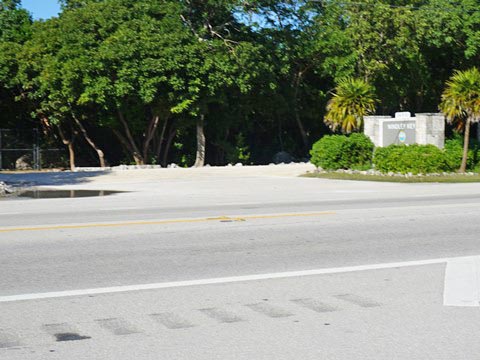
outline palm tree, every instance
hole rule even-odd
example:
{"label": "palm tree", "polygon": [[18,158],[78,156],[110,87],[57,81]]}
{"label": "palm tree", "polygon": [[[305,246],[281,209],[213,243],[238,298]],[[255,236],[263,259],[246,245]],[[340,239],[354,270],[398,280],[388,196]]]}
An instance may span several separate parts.
{"label": "palm tree", "polygon": [[332,96],[327,105],[327,112],[324,121],[334,132],[339,126],[344,133],[350,133],[353,131],[361,129],[363,122],[363,117],[375,112],[375,105],[377,101],[374,87],[362,80],[349,77],[339,81]]}
{"label": "palm tree", "polygon": [[442,95],[442,100],[440,105],[440,109],[445,115],[450,122],[457,121],[464,122],[464,146],[461,166],[458,172],[465,172],[466,168],[471,124],[480,121],[480,71],[476,68],[472,68],[464,71],[456,71],[450,79],[446,83],[446,87]]}

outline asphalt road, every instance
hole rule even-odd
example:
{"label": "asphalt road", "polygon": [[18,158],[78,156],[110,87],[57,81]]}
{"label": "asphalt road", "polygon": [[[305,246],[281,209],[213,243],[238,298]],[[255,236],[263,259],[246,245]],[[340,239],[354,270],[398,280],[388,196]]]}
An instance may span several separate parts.
{"label": "asphalt road", "polygon": [[[235,178],[230,177],[123,181],[102,181],[66,186],[70,188],[95,188],[130,191],[108,197],[86,199],[0,200],[0,359],[406,359],[476,359],[479,352],[480,312],[478,307],[452,307],[443,305],[445,265],[440,263],[403,267],[393,265],[377,270],[367,267],[372,264],[396,263],[480,255],[480,186],[476,184],[389,184],[346,182],[274,176],[246,176]],[[366,265],[362,271],[283,277],[284,272],[350,267]],[[245,281],[210,283],[208,279],[245,277]],[[141,284],[172,284],[140,291]],[[95,293],[95,289],[122,288],[121,292]],[[248,276],[270,274],[260,281]],[[185,281],[199,281],[188,286],[178,287]],[[31,300],[17,300],[27,293]],[[81,296],[72,296],[78,290],[85,291]]]}

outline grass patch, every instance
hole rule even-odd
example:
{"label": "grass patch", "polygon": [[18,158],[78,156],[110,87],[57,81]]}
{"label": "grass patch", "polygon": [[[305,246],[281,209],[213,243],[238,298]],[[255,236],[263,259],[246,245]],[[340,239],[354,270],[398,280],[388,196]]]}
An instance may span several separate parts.
{"label": "grass patch", "polygon": [[373,175],[353,174],[332,172],[330,173],[309,173],[301,176],[303,177],[339,180],[366,181],[388,182],[403,183],[471,183],[480,182],[480,174],[470,175],[451,175],[429,176],[391,176]]}

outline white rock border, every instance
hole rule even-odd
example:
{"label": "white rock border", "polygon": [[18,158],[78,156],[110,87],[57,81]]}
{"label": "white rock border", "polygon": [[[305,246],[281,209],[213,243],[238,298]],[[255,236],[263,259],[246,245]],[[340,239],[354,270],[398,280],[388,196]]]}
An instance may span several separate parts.
{"label": "white rock border", "polygon": [[333,170],[329,171],[321,168],[317,168],[314,173],[325,174],[332,173],[357,174],[369,176],[399,177],[428,177],[451,176],[476,176],[480,173],[470,172],[462,173],[452,172],[432,173],[424,174],[420,173],[418,174],[414,174],[410,172],[405,174],[392,172],[384,173],[377,170],[371,169],[365,171],[346,169]]}

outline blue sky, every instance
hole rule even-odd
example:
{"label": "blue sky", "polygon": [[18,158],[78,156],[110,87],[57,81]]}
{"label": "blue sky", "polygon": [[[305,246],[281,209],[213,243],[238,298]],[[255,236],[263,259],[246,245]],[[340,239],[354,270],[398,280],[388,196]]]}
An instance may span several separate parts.
{"label": "blue sky", "polygon": [[57,0],[22,0],[22,6],[29,11],[30,11],[35,19],[47,19],[54,16],[58,14],[60,10],[60,6]]}

